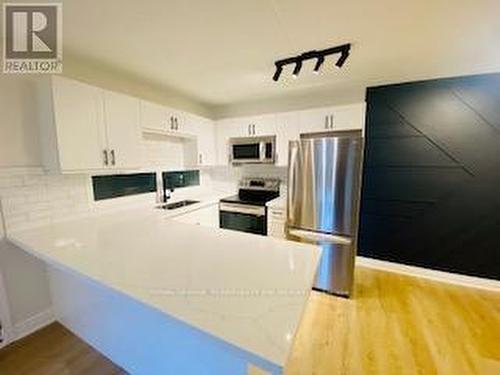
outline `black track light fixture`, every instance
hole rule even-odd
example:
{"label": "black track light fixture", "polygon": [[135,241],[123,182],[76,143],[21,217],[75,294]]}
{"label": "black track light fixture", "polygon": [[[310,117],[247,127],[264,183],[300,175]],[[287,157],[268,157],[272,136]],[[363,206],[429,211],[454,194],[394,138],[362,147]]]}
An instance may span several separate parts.
{"label": "black track light fixture", "polygon": [[299,74],[302,67],[302,61],[299,59],[297,59],[295,67],[292,73],[292,76],[293,78],[297,78]]}
{"label": "black track light fixture", "polygon": [[281,64],[275,63],[276,69],[275,73],[273,77],[274,82],[275,81],[278,81],[283,69]]}
{"label": "black track light fixture", "polygon": [[335,64],[339,69],[342,68],[342,67],[349,56],[350,54],[349,50],[348,50],[341,52],[341,55],[338,60]]}
{"label": "black track light fixture", "polygon": [[315,74],[319,74],[319,71],[321,67],[324,62],[325,59],[324,56],[320,55],[322,56],[318,56],[313,72]]}
{"label": "black track light fixture", "polygon": [[341,54],[335,65],[339,68],[343,66],[350,54],[351,43],[341,45],[323,50],[314,50],[303,53],[299,55],[279,60],[275,62],[276,71],[273,77],[273,81],[278,81],[285,65],[294,64],[295,66],[292,73],[293,78],[297,78],[301,70],[303,61],[314,59],[316,59],[316,63],[314,68],[313,73],[318,74],[327,56],[335,54]]}

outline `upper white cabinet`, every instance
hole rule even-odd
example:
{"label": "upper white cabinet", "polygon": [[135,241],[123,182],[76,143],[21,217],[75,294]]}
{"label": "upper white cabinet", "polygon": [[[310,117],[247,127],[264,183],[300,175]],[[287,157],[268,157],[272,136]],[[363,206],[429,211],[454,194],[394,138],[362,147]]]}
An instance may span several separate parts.
{"label": "upper white cabinet", "polygon": [[365,126],[366,106],[365,102],[360,104],[356,104],[340,106],[336,107],[333,120],[334,130],[364,130]]}
{"label": "upper white cabinet", "polygon": [[348,130],[363,130],[365,122],[365,106],[364,102],[359,104],[355,104],[300,111],[299,118],[301,134],[309,133],[335,131]]}
{"label": "upper white cabinet", "polygon": [[154,103],[141,100],[140,107],[141,126],[143,131],[153,133],[177,137],[191,137],[195,135],[195,130],[189,126],[189,124],[187,120],[188,114],[181,111],[176,110]]}
{"label": "upper white cabinet", "polygon": [[299,139],[299,112],[288,112],[286,113],[281,113],[276,116],[276,165],[280,166],[284,166],[288,165],[288,158],[289,142],[295,140]]}
{"label": "upper white cabinet", "polygon": [[140,107],[141,125],[144,130],[161,131],[166,131],[168,126],[170,125],[168,119],[167,111],[165,107],[158,104],[145,101],[141,99],[140,103]]}
{"label": "upper white cabinet", "polygon": [[191,132],[195,135],[195,139],[192,142],[192,147],[191,152],[195,154],[195,160],[191,163],[196,166],[212,166],[217,164],[215,127],[213,121],[202,117],[190,114],[186,114],[184,125],[187,129],[187,131]]}
{"label": "upper white cabinet", "polygon": [[104,114],[107,138],[108,166],[120,169],[131,169],[141,167],[141,152],[139,140],[140,138],[140,115],[139,100],[135,98],[122,94],[109,91],[104,91]]}
{"label": "upper white cabinet", "polygon": [[276,115],[270,114],[266,115],[247,117],[240,118],[234,119],[242,129],[241,130],[242,136],[256,136],[275,135],[276,131]]}
{"label": "upper white cabinet", "polygon": [[333,130],[333,126],[334,108],[320,108],[318,109],[299,111],[300,133],[305,133],[322,132],[329,131]]}
{"label": "upper white cabinet", "polygon": [[229,139],[233,137],[238,137],[247,136],[241,123],[234,119],[224,119],[216,122],[215,130],[216,136],[217,158],[217,165],[228,165],[229,161]]}
{"label": "upper white cabinet", "polygon": [[41,133],[44,164],[48,169],[63,172],[106,169],[128,169],[140,167],[141,163],[139,144],[139,100],[131,97],[107,91],[82,83],[61,77],[52,77],[49,88],[43,86],[40,99],[43,104],[42,110]]}
{"label": "upper white cabinet", "polygon": [[53,77],[50,86],[40,85],[40,101],[44,104],[41,108],[42,119],[41,123],[42,127],[41,135],[44,164],[49,170],[69,171],[104,168],[107,157],[106,150],[106,137],[101,90],[89,85],[59,77]]}

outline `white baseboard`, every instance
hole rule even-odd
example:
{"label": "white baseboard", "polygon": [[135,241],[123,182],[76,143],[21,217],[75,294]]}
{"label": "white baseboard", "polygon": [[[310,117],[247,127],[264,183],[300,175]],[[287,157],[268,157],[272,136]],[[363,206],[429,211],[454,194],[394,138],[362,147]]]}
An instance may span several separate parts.
{"label": "white baseboard", "polygon": [[12,339],[12,341],[16,341],[35,332],[36,331],[54,322],[55,321],[55,317],[52,309],[48,309],[29,318],[22,322],[15,324],[12,331],[14,331],[9,335]]}
{"label": "white baseboard", "polygon": [[377,269],[385,271],[403,274],[451,284],[487,290],[489,291],[500,292],[500,281],[496,280],[451,273],[414,266],[412,266],[369,258],[358,256],[356,258],[356,265],[363,267]]}

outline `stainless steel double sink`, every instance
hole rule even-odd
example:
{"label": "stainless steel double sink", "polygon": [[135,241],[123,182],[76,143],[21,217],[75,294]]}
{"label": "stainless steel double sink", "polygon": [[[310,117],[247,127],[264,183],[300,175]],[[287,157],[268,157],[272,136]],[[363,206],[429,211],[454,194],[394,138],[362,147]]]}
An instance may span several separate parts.
{"label": "stainless steel double sink", "polygon": [[200,201],[194,200],[184,200],[180,201],[166,204],[163,204],[156,207],[159,209],[171,210],[188,206],[193,204],[200,203]]}

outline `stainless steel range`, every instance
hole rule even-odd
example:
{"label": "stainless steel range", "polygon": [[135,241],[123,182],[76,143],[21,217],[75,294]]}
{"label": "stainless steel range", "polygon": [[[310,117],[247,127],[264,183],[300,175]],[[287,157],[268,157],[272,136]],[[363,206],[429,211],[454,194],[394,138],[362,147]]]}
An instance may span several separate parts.
{"label": "stainless steel range", "polygon": [[239,191],[237,195],[221,199],[219,205],[219,212],[220,228],[228,229],[258,234],[267,235],[267,212],[266,203],[271,200],[279,197],[279,191],[280,179],[243,178],[239,184]]}

